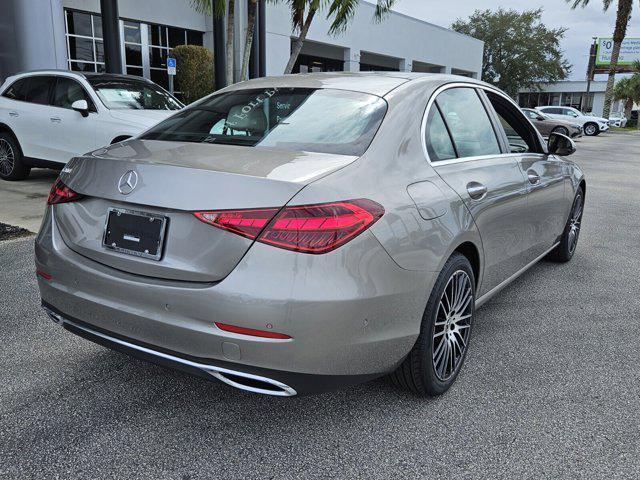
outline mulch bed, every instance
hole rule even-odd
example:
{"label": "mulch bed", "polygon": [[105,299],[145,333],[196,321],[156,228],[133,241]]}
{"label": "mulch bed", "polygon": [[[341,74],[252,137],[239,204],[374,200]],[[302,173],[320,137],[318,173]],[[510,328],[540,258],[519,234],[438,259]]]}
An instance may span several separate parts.
{"label": "mulch bed", "polygon": [[23,228],[10,225],[0,222],[0,241],[19,238],[28,236],[33,234],[27,230]]}

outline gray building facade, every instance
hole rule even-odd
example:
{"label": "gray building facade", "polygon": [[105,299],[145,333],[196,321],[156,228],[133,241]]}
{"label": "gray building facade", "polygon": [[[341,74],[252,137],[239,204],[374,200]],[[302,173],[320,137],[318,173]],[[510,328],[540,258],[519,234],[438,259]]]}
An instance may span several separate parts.
{"label": "gray building facade", "polygon": [[[374,4],[362,2],[346,32],[336,36],[328,35],[329,22],[321,13],[316,17],[295,68],[293,72],[383,70],[454,73],[480,78],[484,42],[399,13],[392,13],[381,23],[373,23]],[[1,0],[0,5],[0,80],[18,72],[37,69],[56,68],[84,71],[101,71],[105,68],[99,0]],[[143,76],[167,87],[166,60],[171,48],[181,44],[199,44],[213,50],[212,18],[194,10],[189,0],[119,0],[120,40],[125,73]],[[281,75],[289,57],[294,36],[291,31],[290,14],[285,4],[266,3],[266,75]],[[238,77],[246,27],[247,0],[236,0],[235,69]]]}

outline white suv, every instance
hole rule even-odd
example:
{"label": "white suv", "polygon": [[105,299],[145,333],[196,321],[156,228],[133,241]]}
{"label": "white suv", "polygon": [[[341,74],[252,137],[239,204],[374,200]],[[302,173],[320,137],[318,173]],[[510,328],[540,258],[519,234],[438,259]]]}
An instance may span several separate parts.
{"label": "white suv", "polygon": [[594,136],[609,129],[609,124],[608,120],[603,118],[584,114],[575,108],[571,107],[557,106],[539,106],[536,109],[554,118],[565,120],[570,120],[571,122],[580,124],[583,128],[584,133],[589,136]]}
{"label": "white suv", "polygon": [[138,135],[182,108],[183,104],[156,84],[143,78],[121,75],[79,73],[52,70],[25,73],[9,77],[0,88],[0,178],[7,180],[19,180],[27,177],[32,167],[45,167],[58,168],[74,157],[107,145]]}

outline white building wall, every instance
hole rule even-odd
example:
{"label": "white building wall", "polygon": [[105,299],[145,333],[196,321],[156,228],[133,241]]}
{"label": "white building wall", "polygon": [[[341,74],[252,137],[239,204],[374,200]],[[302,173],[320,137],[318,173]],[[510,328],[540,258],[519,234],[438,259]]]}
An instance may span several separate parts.
{"label": "white building wall", "polygon": [[[354,19],[350,22],[345,33],[335,36],[328,35],[330,22],[321,11],[314,19],[308,37],[310,41],[339,46],[349,50],[346,60],[345,69],[359,71],[360,52],[365,51],[400,59],[404,70],[411,71],[413,60],[443,66],[446,72],[456,69],[472,73],[475,77],[480,77],[484,42],[405,15],[393,12],[380,23],[375,23],[373,19],[375,8],[373,4],[362,2],[357,9]],[[283,4],[267,4],[266,32],[267,38],[267,75],[282,75],[290,54],[292,34],[289,9]]]}

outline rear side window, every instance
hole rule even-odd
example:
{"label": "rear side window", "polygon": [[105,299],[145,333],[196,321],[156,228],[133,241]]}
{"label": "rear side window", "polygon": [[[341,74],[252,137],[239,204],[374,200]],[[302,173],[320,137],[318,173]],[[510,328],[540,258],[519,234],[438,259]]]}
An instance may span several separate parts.
{"label": "rear side window", "polygon": [[543,111],[543,112],[551,114],[563,114],[563,110],[560,108],[549,108],[541,110]]}
{"label": "rear side window", "polygon": [[58,77],[54,92],[53,106],[70,109],[74,102],[80,100],[85,100],[89,106],[89,110],[95,110],[93,103],[83,87],[79,83],[72,79],[68,78]]}
{"label": "rear side window", "polygon": [[501,154],[500,146],[489,117],[480,98],[475,90],[471,88],[462,87],[447,89],[436,98],[436,103],[441,111],[452,138],[459,157],[469,157]]}
{"label": "rear side window", "polygon": [[3,96],[10,99],[15,100],[24,101],[26,97],[26,93],[27,91],[29,78],[22,78],[13,83],[4,93]]}
{"label": "rear side window", "polygon": [[30,78],[29,84],[26,96],[26,101],[32,103],[44,105],[49,105],[50,103],[52,90],[55,83],[55,77],[43,76],[35,76]]}
{"label": "rear side window", "polygon": [[273,88],[264,89],[238,90],[213,96],[186,109],[152,128],[141,138],[149,140],[175,141],[247,146],[271,147],[282,149],[359,156],[364,153],[372,141],[386,113],[387,105],[385,101],[376,96],[356,92],[326,89],[292,88]]}
{"label": "rear side window", "polygon": [[434,105],[429,113],[425,135],[426,145],[430,161],[441,161],[456,158],[456,153],[450,136],[438,108]]}

